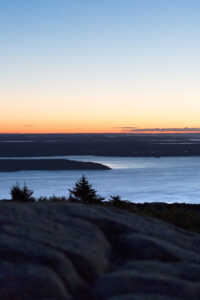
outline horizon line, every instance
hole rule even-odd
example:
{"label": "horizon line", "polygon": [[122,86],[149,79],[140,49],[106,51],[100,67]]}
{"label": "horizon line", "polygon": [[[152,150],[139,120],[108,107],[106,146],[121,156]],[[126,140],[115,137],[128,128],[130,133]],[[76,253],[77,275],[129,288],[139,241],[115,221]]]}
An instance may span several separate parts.
{"label": "horizon line", "polygon": [[148,130],[144,131],[140,130],[142,131],[133,131],[115,132],[0,132],[0,135],[18,134],[19,135],[30,135],[34,134],[38,135],[47,134],[83,134],[81,135],[88,134],[127,134],[136,135],[145,134],[149,135],[154,134],[176,134],[200,134],[200,131],[183,131],[154,131]]}

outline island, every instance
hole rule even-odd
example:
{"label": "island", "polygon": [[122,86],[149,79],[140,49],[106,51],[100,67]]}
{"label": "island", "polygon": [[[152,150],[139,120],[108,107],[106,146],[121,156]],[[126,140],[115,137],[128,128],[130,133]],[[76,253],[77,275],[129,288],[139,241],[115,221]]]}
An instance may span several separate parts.
{"label": "island", "polygon": [[63,170],[109,170],[111,169],[107,166],[99,163],[88,162],[76,161],[64,159],[1,159],[0,162],[0,172],[13,172],[17,171],[34,170],[46,170],[50,171]]}

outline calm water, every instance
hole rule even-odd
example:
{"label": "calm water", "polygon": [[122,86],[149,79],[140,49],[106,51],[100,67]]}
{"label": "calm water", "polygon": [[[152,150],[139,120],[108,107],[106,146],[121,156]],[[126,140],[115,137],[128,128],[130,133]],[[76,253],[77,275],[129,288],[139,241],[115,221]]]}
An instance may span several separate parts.
{"label": "calm water", "polygon": [[107,198],[111,195],[120,195],[122,199],[129,200],[135,202],[151,202],[155,201],[174,202],[200,203],[200,157],[194,157],[138,158],[105,157],[84,156],[66,156],[61,158],[65,158],[84,161],[100,162],[111,167],[113,170],[105,171],[32,171],[8,172],[4,173],[0,172],[0,198],[9,198],[10,187],[17,182],[20,184],[26,183],[28,187],[34,190],[34,197],[57,195],[68,195],[68,188],[72,188],[81,175],[85,174],[99,194]]}

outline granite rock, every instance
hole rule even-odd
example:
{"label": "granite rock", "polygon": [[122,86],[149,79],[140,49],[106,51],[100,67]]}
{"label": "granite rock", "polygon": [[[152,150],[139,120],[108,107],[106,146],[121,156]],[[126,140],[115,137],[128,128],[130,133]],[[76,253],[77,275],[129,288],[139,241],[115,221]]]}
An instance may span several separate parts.
{"label": "granite rock", "polygon": [[200,299],[200,235],[189,232],[159,220],[130,213],[121,210],[100,206],[75,203],[16,203],[9,201],[0,202],[0,299],[9,300],[71,300],[75,299],[90,300],[127,300],[131,299],[140,300],[159,300]]}

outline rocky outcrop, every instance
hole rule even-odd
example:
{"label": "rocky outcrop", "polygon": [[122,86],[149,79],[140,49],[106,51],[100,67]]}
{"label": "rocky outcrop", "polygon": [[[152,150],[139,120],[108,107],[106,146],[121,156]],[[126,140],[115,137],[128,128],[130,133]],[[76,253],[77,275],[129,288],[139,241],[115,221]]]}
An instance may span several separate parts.
{"label": "rocky outcrop", "polygon": [[115,209],[107,208],[100,206],[72,203],[13,203],[8,201],[0,203],[0,299],[9,300],[51,300],[86,299],[127,300],[131,299],[140,300],[157,300],[200,299],[200,236],[155,219],[140,216]]}

